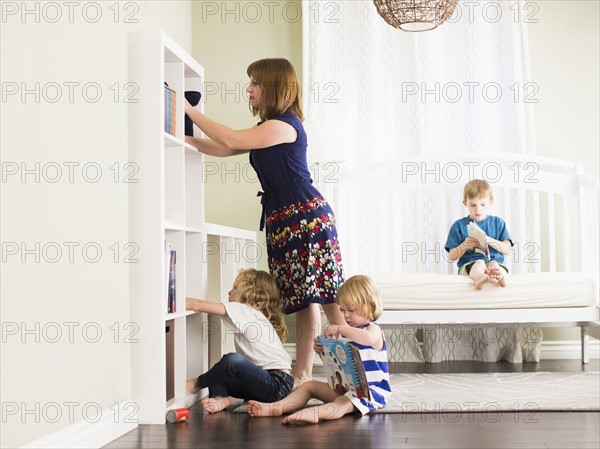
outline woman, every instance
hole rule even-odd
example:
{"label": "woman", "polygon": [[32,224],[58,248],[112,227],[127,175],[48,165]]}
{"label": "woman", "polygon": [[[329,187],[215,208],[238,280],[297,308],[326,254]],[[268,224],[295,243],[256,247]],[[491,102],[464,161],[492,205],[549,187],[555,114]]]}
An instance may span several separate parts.
{"label": "woman", "polygon": [[300,91],[294,67],[285,59],[264,59],[252,63],[246,71],[251,80],[247,90],[251,112],[262,119],[257,126],[246,130],[234,130],[210,119],[187,103],[185,112],[209,139],[186,137],[186,141],[205,154],[221,157],[250,153],[250,162],[257,174],[263,190],[257,194],[261,197],[262,209],[260,230],[266,229],[269,269],[280,285],[284,314],[296,313],[296,364],[294,368],[295,387],[312,378],[313,340],[320,332],[321,325],[319,303],[323,308],[331,324],[344,324],[344,319],[335,300],[337,289],[344,280],[334,215],[329,205],[312,183],[306,157],[307,139],[302,123],[303,116],[300,104]]}

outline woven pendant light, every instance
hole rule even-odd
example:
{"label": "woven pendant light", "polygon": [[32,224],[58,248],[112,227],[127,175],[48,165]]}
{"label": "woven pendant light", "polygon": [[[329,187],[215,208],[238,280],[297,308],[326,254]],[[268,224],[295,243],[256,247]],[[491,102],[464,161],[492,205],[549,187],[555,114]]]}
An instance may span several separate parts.
{"label": "woven pendant light", "polygon": [[380,16],[390,25],[401,30],[414,32],[431,30],[435,28],[451,17],[457,5],[458,0],[374,0],[374,3]]}

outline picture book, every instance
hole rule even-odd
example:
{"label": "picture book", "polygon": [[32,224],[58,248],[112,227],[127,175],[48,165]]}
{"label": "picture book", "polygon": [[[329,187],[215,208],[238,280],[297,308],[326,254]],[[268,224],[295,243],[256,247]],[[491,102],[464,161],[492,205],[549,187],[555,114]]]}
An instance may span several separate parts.
{"label": "picture book", "polygon": [[490,258],[489,246],[488,246],[486,238],[486,233],[474,222],[470,222],[467,226],[469,236],[478,240],[479,245],[473,248],[472,250],[477,253],[482,254],[486,258]]}
{"label": "picture book", "polygon": [[356,395],[360,399],[370,399],[367,377],[365,372],[358,348],[351,343],[346,341],[318,336],[318,340],[323,344],[324,352],[319,354],[323,362],[325,374],[329,385],[338,393],[343,394],[350,390],[354,390]]}

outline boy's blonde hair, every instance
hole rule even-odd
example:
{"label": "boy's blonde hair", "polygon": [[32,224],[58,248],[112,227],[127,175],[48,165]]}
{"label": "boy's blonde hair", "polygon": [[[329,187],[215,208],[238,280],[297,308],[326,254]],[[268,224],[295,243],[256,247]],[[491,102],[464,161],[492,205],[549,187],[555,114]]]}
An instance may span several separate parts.
{"label": "boy's blonde hair", "polygon": [[273,326],[283,344],[286,341],[288,332],[282,308],[279,288],[273,276],[266,272],[253,269],[240,270],[235,282],[239,295],[238,302],[249,306],[263,313]]}
{"label": "boy's blonde hair", "polygon": [[379,290],[374,281],[370,277],[363,275],[356,275],[351,277],[342,284],[337,293],[336,302],[340,307],[355,309],[358,314],[368,318],[372,321],[377,320],[381,315],[383,311],[383,307],[381,302]]}
{"label": "boy's blonde hair", "polygon": [[494,198],[492,189],[489,183],[484,180],[475,179],[470,181],[465,185],[463,195],[463,200],[466,201],[470,199],[489,197],[490,201],[493,201]]}

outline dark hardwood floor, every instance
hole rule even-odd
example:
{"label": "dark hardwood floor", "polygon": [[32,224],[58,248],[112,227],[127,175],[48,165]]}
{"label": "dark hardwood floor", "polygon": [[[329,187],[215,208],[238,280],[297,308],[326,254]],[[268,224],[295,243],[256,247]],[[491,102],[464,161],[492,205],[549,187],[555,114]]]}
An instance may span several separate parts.
{"label": "dark hardwood floor", "polygon": [[[204,415],[197,404],[190,409],[190,418],[188,422],[158,426],[142,425],[105,447],[109,449],[157,448],[284,449],[306,448],[315,449],[416,448],[505,449],[554,448],[597,449],[600,445],[600,412],[569,412],[505,413],[492,419],[482,413],[444,414],[375,414],[358,417],[350,415],[336,421],[323,422],[316,425],[281,425],[278,418],[250,418],[245,414],[225,412],[213,415]],[[599,371],[600,362],[596,359],[584,366],[577,360],[549,360],[534,364],[526,364],[459,362],[432,364],[394,364],[391,369],[396,372],[428,373],[566,371]]]}

